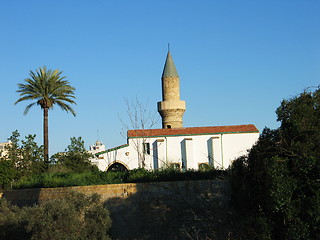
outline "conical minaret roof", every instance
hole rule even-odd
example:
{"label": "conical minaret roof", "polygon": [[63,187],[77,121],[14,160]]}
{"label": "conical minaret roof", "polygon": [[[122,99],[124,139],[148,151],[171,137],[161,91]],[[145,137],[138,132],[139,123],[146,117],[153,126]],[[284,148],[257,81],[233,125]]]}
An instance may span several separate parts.
{"label": "conical minaret roof", "polygon": [[184,113],[186,109],[186,102],[181,100],[180,99],[180,80],[170,52],[168,51],[163,71],[162,76],[162,101],[158,103],[158,111],[162,118],[162,128],[183,128],[183,122],[182,118]]}
{"label": "conical minaret roof", "polygon": [[178,73],[177,72],[176,68],[171,55],[170,52],[171,51],[168,51],[165,64],[162,76],[162,78],[165,77],[179,77]]}

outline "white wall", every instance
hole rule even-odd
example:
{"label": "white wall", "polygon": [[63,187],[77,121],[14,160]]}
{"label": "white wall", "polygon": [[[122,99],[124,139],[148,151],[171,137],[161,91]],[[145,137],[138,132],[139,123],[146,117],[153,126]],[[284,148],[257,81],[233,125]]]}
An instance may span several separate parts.
{"label": "white wall", "polygon": [[228,168],[232,161],[238,157],[247,154],[247,151],[255,144],[259,137],[259,133],[228,133],[224,134],[199,135],[187,136],[173,136],[154,138],[131,138],[128,140],[129,146],[124,147],[99,155],[104,159],[92,159],[92,161],[96,163],[100,169],[104,171],[115,161],[122,163],[130,169],[141,167],[142,145],[143,142],[150,144],[150,154],[145,154],[145,168],[150,169],[162,168],[167,166],[171,163],[178,163],[181,167],[186,165],[188,169],[198,169],[199,164],[204,163],[213,164],[214,167],[219,168]]}
{"label": "white wall", "polygon": [[92,159],[90,159],[92,163],[98,166],[98,167],[101,171],[105,171],[107,170],[109,166],[116,162],[121,163],[129,169],[139,168],[138,167],[138,161],[136,161],[137,157],[136,155],[136,151],[131,147],[133,146],[126,146],[121,148],[120,148],[110,151],[106,151],[106,153],[98,155]]}

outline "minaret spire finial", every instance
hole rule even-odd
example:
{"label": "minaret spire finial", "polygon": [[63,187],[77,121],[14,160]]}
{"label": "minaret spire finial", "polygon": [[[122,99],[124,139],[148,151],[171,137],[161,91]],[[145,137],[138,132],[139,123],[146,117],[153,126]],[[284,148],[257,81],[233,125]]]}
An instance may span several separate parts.
{"label": "minaret spire finial", "polygon": [[175,67],[172,57],[170,53],[170,46],[168,42],[168,51],[161,79],[162,79],[162,101],[158,103],[158,111],[162,118],[162,128],[183,128],[183,123],[182,118],[184,113],[186,109],[186,105],[185,101],[180,100],[180,83],[179,76]]}

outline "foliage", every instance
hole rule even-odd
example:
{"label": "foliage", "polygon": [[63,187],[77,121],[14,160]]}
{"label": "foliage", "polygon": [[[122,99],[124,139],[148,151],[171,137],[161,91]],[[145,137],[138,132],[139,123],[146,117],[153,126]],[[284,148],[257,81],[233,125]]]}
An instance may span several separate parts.
{"label": "foliage", "polygon": [[46,164],[44,161],[43,150],[43,146],[39,147],[35,141],[35,139],[36,135],[32,135],[30,134],[25,137],[25,140],[21,140],[21,150],[22,148],[21,155],[21,162],[23,162],[28,166],[24,166],[24,169],[28,169],[31,175],[32,174],[38,174],[43,173],[46,169]]}
{"label": "foliage", "polygon": [[45,162],[49,162],[49,155],[48,150],[49,146],[48,139],[48,110],[53,108],[54,105],[56,105],[67,112],[71,112],[75,116],[75,112],[69,104],[76,104],[73,99],[75,98],[74,93],[75,88],[69,85],[69,81],[64,79],[67,77],[61,76],[62,72],[58,70],[47,70],[45,66],[36,70],[36,72],[30,71],[30,77],[25,79],[25,84],[18,84],[18,88],[17,92],[19,93],[20,97],[15,103],[16,104],[23,101],[34,101],[25,108],[24,114],[27,114],[32,106],[36,105],[40,106],[43,111],[44,115],[44,135],[44,156]]}
{"label": "foliage", "polygon": [[0,159],[0,188],[3,187],[4,187],[11,182],[14,178],[16,173],[13,163],[11,161],[3,160],[5,159]]}
{"label": "foliage", "polygon": [[0,239],[31,239],[35,239],[39,240],[44,239],[63,239],[70,240],[99,239],[103,240],[110,239],[108,232],[111,226],[111,222],[108,210],[101,205],[100,200],[100,196],[96,194],[89,196],[78,193],[70,192],[66,199],[51,200],[39,205],[35,205],[32,207],[24,207],[20,208],[9,204],[5,199],[0,199],[0,212],[2,217],[0,219]]}
{"label": "foliage", "polygon": [[78,186],[91,185],[98,184],[100,181],[99,175],[96,175],[92,172],[85,172],[81,173],[71,172],[66,173],[46,173],[39,175],[35,175],[30,177],[26,177],[21,179],[12,186],[15,188],[25,188],[44,187],[48,188],[53,187],[59,187]]}
{"label": "foliage", "polygon": [[4,156],[0,160],[0,186],[7,184],[12,181],[20,179],[23,177],[44,173],[46,167],[43,158],[43,147],[41,146],[39,147],[35,141],[36,135],[32,135],[30,134],[25,137],[25,140],[19,140],[20,134],[16,129],[8,139],[9,143],[5,147],[5,152]]}
{"label": "foliage", "polygon": [[226,171],[212,169],[207,171],[191,171],[181,172],[177,170],[170,169],[166,169],[151,171],[141,168],[140,169],[136,169],[125,172],[105,172],[95,171],[73,172],[65,172],[45,173],[23,178],[14,183],[13,187],[17,189],[25,188],[46,187],[56,187],[79,186],[92,185],[125,183],[132,182],[148,182],[171,181],[177,181],[196,180],[225,178],[227,175]]}
{"label": "foliage", "polygon": [[6,153],[5,158],[6,159],[10,160],[15,164],[16,164],[20,161],[21,155],[21,149],[19,145],[20,139],[19,140],[20,134],[17,129],[15,131],[11,133],[13,134],[7,139],[9,142],[9,144],[5,146]]}
{"label": "foliage", "polygon": [[71,142],[64,153],[58,153],[52,156],[52,161],[59,167],[63,166],[64,167],[68,170],[74,172],[82,172],[92,170],[98,170],[90,163],[89,159],[92,155],[86,151],[83,140],[81,137],[75,138],[77,137],[75,137],[69,138]]}
{"label": "foliage", "polygon": [[[270,229],[272,239],[320,239],[320,183],[319,179],[320,165],[320,153],[319,149],[320,143],[320,88],[313,91],[307,90],[295,97],[288,100],[283,100],[276,112],[281,125],[277,130],[264,129],[257,144],[252,148],[247,157],[243,157],[236,160],[230,169],[231,183],[233,190],[233,202],[236,208],[245,216],[256,219],[261,218],[267,218],[265,229]],[[250,234],[245,238],[253,238]]]}

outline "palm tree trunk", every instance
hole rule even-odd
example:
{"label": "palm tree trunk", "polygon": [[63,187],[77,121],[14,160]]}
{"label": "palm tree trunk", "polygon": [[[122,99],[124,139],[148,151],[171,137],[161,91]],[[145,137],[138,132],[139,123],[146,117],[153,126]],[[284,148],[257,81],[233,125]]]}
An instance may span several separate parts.
{"label": "palm tree trunk", "polygon": [[44,140],[43,138],[44,148],[44,160],[47,165],[49,162],[49,148],[48,131],[48,108],[43,108],[44,119],[43,126],[43,134]]}

